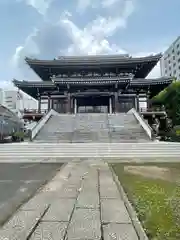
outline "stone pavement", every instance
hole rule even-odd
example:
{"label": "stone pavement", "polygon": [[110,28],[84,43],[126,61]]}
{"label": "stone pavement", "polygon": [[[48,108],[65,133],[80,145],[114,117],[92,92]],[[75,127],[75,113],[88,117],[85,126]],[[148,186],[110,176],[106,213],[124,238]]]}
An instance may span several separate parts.
{"label": "stone pavement", "polygon": [[101,239],[108,240],[116,239],[121,240],[139,240],[127,210],[118,190],[117,186],[113,179],[111,171],[106,163],[99,161],[93,161],[89,160],[84,162],[72,162],[67,165],[56,175],[52,181],[48,184],[35,196],[22,206],[17,212],[0,230],[0,240],[72,240],[99,240]]}

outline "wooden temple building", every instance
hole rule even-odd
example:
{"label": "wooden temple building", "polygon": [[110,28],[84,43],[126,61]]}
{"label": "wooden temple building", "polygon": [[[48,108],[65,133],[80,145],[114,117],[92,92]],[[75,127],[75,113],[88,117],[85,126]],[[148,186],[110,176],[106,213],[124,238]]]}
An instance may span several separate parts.
{"label": "wooden temple building", "polygon": [[139,112],[139,105],[140,99],[146,97],[147,101],[147,106],[149,106],[149,99],[151,98],[167,86],[172,82],[172,78],[146,79],[147,76],[158,62],[162,55],[160,54],[143,57],[134,58],[128,55],[117,55],[87,56],[59,57],[58,59],[50,60],[41,60],[26,58],[25,61],[35,72],[42,80],[40,81],[23,81],[13,80],[14,85],[27,94],[38,100],[38,111],[41,112],[41,104],[44,100],[47,101],[47,110],[53,109],[60,113],[70,113],[75,114],[79,112],[109,112],[107,113],[126,112],[134,106]]}

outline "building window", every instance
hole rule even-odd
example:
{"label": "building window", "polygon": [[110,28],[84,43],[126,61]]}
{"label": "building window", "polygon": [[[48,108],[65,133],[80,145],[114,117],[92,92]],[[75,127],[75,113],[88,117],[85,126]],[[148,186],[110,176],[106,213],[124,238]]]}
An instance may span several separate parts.
{"label": "building window", "polygon": [[177,66],[176,65],[176,63],[173,63],[173,67]]}
{"label": "building window", "polygon": [[180,51],[179,52],[178,50],[177,55],[180,55]]}
{"label": "building window", "polygon": [[175,56],[173,56],[173,60],[175,60]]}
{"label": "building window", "polygon": [[177,44],[177,48],[179,48],[179,44]]}
{"label": "building window", "polygon": [[178,64],[180,61],[180,57],[178,60]]}
{"label": "building window", "polygon": [[169,59],[168,63],[170,64],[171,62]]}
{"label": "building window", "polygon": [[172,53],[174,53],[174,49],[172,49]]}
{"label": "building window", "polygon": [[176,75],[176,70],[174,70],[173,74]]}

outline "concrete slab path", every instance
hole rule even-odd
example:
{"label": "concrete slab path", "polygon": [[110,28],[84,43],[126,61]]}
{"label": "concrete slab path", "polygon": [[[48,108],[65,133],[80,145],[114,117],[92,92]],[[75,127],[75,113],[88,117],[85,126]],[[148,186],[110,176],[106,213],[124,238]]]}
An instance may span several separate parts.
{"label": "concrete slab path", "polygon": [[55,177],[52,181],[33,198],[19,209],[19,210],[0,230],[0,240],[61,240],[92,240],[99,239],[110,240],[114,239],[123,240],[139,240],[132,221],[116,185],[113,179],[111,171],[106,163],[101,161],[89,160],[84,162],[72,162],[65,166]]}

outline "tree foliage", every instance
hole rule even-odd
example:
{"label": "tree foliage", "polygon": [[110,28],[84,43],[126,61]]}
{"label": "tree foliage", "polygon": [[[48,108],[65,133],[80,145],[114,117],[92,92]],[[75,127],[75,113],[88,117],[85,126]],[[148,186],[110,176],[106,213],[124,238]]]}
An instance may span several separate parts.
{"label": "tree foliage", "polygon": [[164,105],[167,112],[168,116],[172,119],[173,125],[180,125],[180,81],[173,80],[172,84],[171,84],[152,99],[152,104],[155,105]]}

